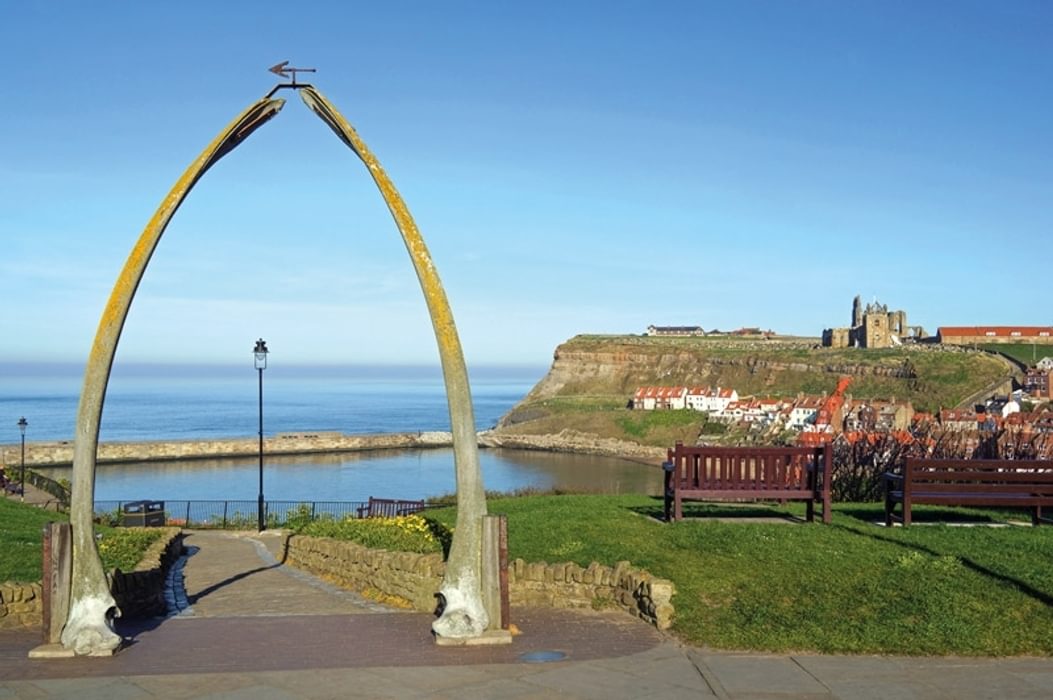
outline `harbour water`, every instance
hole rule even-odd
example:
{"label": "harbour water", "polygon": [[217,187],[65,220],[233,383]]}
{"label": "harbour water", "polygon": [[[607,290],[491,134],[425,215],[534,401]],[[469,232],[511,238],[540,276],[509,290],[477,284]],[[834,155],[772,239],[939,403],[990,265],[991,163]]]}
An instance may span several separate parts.
{"label": "harbour water", "polygon": [[[265,458],[264,474],[265,494],[268,500],[299,501],[366,501],[370,496],[411,499],[421,499],[455,492],[453,454],[451,449],[426,449]],[[481,467],[486,490],[505,492],[528,488],[610,493],[660,493],[661,470],[629,461],[603,457],[502,449],[480,450]],[[258,461],[251,458],[150,463],[138,465],[100,465],[96,474],[96,501],[162,500],[255,500],[258,488]],[[39,468],[39,472],[56,479],[69,477],[70,468]]]}
{"label": "harbour water", "polygon": [[[302,367],[265,370],[264,434],[332,430],[353,434],[449,430],[449,421],[442,375],[436,367]],[[189,439],[252,436],[258,428],[258,380],[252,368],[116,366],[107,396],[100,435],[101,441]],[[365,500],[370,496],[419,499],[455,492],[452,449],[365,452],[265,458],[265,494],[268,500]],[[479,453],[486,489],[504,492],[527,488],[599,492],[660,493],[660,469],[612,458],[486,448]],[[254,500],[258,489],[258,459],[244,458],[99,466],[96,481],[96,500]],[[71,440],[81,380],[78,367],[27,365],[15,371],[9,366],[0,369],[0,420],[10,424],[12,435],[0,443],[14,443],[18,438],[16,422],[23,414],[29,422],[27,441]],[[489,428],[529,392],[545,371],[537,368],[488,368],[472,373],[472,390],[477,429]],[[69,467],[37,470],[54,479],[70,478]]]}

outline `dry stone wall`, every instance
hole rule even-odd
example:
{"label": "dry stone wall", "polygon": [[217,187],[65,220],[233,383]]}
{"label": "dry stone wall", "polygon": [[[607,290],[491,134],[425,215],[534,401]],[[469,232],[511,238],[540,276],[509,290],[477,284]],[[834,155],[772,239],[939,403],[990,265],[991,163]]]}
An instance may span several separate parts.
{"label": "dry stone wall", "polygon": [[41,583],[24,583],[6,582],[0,585],[0,629],[9,629],[33,627],[40,627],[42,623],[42,615],[43,605]]}
{"label": "dry stone wall", "polygon": [[170,568],[183,552],[183,536],[180,528],[167,528],[165,532],[146,552],[133,572],[124,572],[116,568],[109,577],[111,592],[123,617],[136,618],[163,615],[167,612],[165,597],[165,580]]}
{"label": "dry stone wall", "polygon": [[[509,594],[511,604],[519,606],[541,606],[565,608],[620,608],[664,630],[671,626],[675,610],[671,601],[676,589],[671,581],[657,578],[625,561],[610,567],[594,562],[585,568],[573,563],[527,562],[519,558],[509,564]],[[369,549],[357,543],[298,535],[292,535],[287,542],[287,563],[338,584],[359,591],[369,591],[404,600],[408,606],[420,611],[432,611],[436,604],[434,593],[440,589],[445,566],[440,555],[403,553]]]}
{"label": "dry stone wall", "polygon": [[[165,578],[169,568],[183,552],[182,533],[179,528],[169,528],[147,551],[134,572],[122,572],[118,569],[108,576],[112,593],[124,617],[140,617],[163,614],[166,610],[164,595]],[[5,582],[0,585],[0,629],[41,627],[43,623],[43,607],[42,586],[40,582],[25,583]]]}

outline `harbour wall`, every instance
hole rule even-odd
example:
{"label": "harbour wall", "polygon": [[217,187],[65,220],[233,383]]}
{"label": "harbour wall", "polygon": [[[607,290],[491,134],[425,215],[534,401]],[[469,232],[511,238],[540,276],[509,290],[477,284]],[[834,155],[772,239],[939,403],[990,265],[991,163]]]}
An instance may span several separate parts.
{"label": "harbour wall", "polygon": [[[263,447],[266,455],[294,455],[320,453],[333,453],[389,449],[415,449],[452,446],[452,435],[447,432],[431,432],[351,435],[339,433],[318,432],[280,434],[264,438]],[[244,438],[127,442],[105,442],[98,444],[97,463],[129,463],[247,457],[259,455],[259,437]],[[25,449],[25,463],[27,467],[68,466],[72,464],[74,442],[70,441],[27,443]],[[0,446],[0,461],[6,465],[9,475],[21,465],[21,445]]]}
{"label": "harbour wall", "polygon": [[[264,438],[264,453],[271,456],[286,455],[328,454],[377,450],[443,448],[452,446],[452,433],[433,431],[427,432],[352,435],[334,432],[286,433]],[[99,443],[96,463],[122,464],[167,461],[253,457],[259,454],[259,438],[246,438],[111,442]],[[660,464],[665,455],[665,448],[647,447],[630,442],[601,438],[565,429],[557,434],[505,434],[500,431],[485,431],[477,433],[479,447],[562,452],[615,457],[655,465]],[[73,458],[72,441],[26,443],[25,462],[27,467],[70,466]],[[6,464],[9,477],[16,472],[21,462],[20,444],[0,445],[0,464]]]}

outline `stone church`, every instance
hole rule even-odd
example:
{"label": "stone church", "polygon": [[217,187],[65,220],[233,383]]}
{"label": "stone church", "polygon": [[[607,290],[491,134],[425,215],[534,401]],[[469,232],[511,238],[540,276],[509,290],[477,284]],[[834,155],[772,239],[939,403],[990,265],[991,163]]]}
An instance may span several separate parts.
{"label": "stone church", "polygon": [[876,301],[863,307],[859,295],[853,299],[852,314],[852,325],[848,327],[825,329],[822,335],[822,346],[838,348],[849,347],[874,348],[886,348],[901,344],[902,339],[911,331],[907,324],[907,313],[901,310],[889,311],[886,305]]}

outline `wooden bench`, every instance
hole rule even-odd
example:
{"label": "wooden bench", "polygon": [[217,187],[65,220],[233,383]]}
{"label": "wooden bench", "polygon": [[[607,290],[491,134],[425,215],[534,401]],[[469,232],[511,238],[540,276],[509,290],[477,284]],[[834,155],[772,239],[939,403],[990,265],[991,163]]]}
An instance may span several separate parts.
{"label": "wooden bench", "polygon": [[[884,475],[886,487],[885,512],[887,527],[899,520],[905,526],[911,525],[911,509],[914,504],[965,506],[1026,507],[1032,509],[1032,521],[1035,526],[1042,521],[1053,522],[1042,516],[1042,506],[1053,506],[1053,460],[987,460],[907,458],[902,474],[888,473]],[[901,515],[895,515],[895,505],[901,503]]]}
{"label": "wooden bench", "polygon": [[367,505],[357,508],[357,518],[388,517],[397,517],[417,513],[425,509],[425,501],[409,500],[387,499],[370,497]]}
{"label": "wooden bench", "polygon": [[774,500],[780,501],[801,500],[807,502],[807,521],[814,521],[814,501],[821,500],[823,509],[822,520],[829,524],[831,515],[831,450],[829,445],[818,447],[729,447],[685,446],[679,442],[668,453],[668,460],[665,465],[666,504],[665,509],[666,520],[670,520],[670,504],[673,520],[682,520],[682,504],[683,500],[718,501]]}

